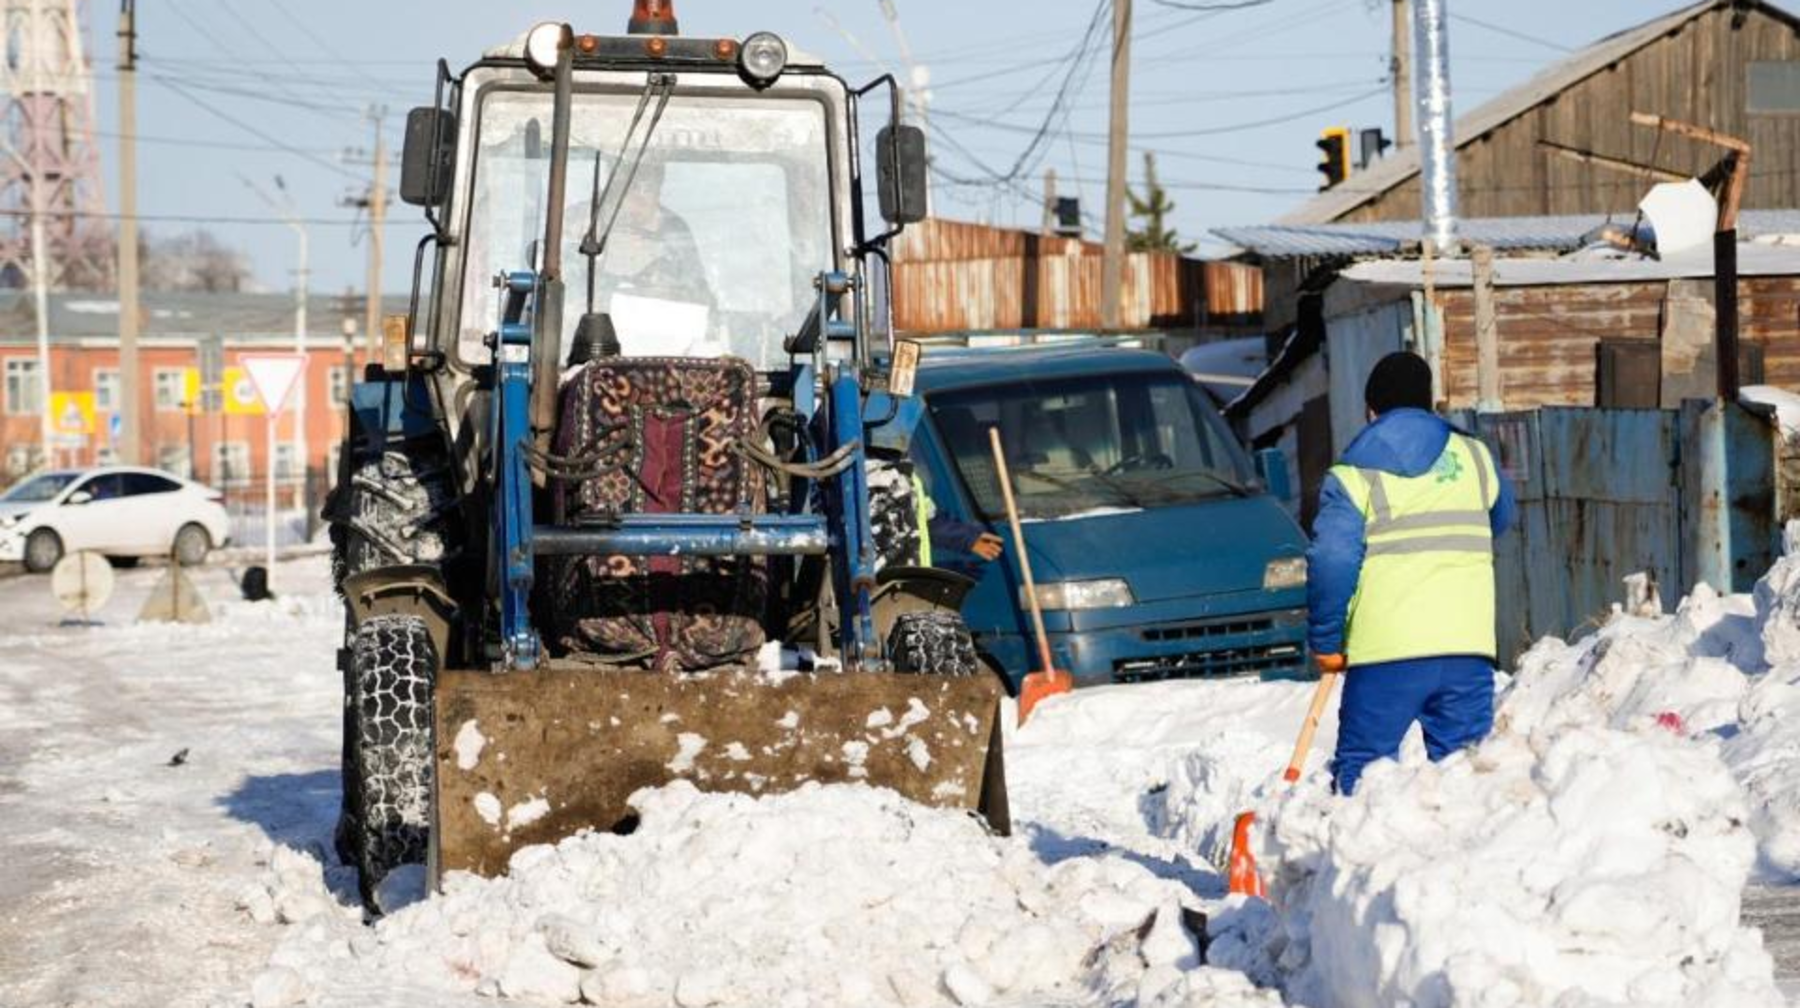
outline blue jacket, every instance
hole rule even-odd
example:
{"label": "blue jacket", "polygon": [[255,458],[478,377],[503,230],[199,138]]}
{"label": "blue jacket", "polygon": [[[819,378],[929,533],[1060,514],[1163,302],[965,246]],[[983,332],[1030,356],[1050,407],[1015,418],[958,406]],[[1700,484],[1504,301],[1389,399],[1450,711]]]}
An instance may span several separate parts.
{"label": "blue jacket", "polygon": [[[1359,582],[1365,550],[1364,517],[1335,476],[1328,475],[1323,483],[1308,556],[1309,645],[1314,654],[1343,654],[1348,607]],[[1443,453],[1451,433],[1461,433],[1442,418],[1424,410],[1401,408],[1382,415],[1361,432],[1342,455],[1341,463],[1356,467],[1374,469],[1408,478],[1425,474]],[[1500,490],[1490,514],[1491,529],[1496,538],[1512,525],[1516,510],[1515,497],[1508,481],[1496,471]]]}

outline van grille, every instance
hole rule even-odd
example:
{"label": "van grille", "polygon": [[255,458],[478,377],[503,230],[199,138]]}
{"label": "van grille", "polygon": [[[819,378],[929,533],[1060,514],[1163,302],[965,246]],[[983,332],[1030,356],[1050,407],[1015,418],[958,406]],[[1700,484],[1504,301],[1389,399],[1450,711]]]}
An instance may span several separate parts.
{"label": "van grille", "polygon": [[1266,618],[1250,618],[1234,621],[1223,621],[1147,628],[1141,632],[1142,639],[1151,642],[1164,642],[1178,640],[1189,640],[1254,634],[1268,632],[1274,628],[1273,620]]}
{"label": "van grille", "polygon": [[1300,644],[1281,643],[1121,660],[1114,663],[1114,679],[1122,684],[1173,679],[1218,678],[1298,670],[1303,663],[1304,653]]}

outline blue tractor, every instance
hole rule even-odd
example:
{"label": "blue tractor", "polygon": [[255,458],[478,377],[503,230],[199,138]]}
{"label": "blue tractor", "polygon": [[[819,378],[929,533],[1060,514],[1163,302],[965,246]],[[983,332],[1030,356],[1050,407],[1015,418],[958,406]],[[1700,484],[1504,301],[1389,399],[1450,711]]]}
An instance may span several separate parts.
{"label": "blue tractor", "polygon": [[[425,212],[409,314],[385,319],[381,356],[354,386],[337,490],[328,506],[345,609],[344,809],[337,840],[372,904],[393,867],[500,873],[514,849],[588,830],[631,830],[633,792],[681,778],[703,789],[769,794],[816,781],[890,786],[919,803],[974,810],[999,832],[1008,828],[999,724],[1001,683],[980,664],[957,609],[968,582],[909,562],[920,532],[901,463],[870,447],[909,391],[915,346],[894,344],[882,298],[889,240],[924,215],[926,165],[921,131],[902,124],[891,78],[857,89],[771,32],[740,39],[681,36],[668,2],[638,0],[627,35],[593,35],[546,23],[455,75],[440,61],[436,102],[409,114],[399,195]],[[865,145],[861,117],[872,111],[884,124]]]}

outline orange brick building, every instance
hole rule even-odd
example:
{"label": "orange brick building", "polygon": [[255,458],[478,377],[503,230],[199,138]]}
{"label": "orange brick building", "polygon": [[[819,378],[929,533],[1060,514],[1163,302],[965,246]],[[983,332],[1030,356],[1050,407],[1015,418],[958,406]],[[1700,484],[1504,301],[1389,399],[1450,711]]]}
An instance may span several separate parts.
{"label": "orange brick building", "polygon": [[[139,356],[140,462],[223,488],[231,498],[259,496],[267,465],[267,416],[239,365],[245,354],[294,352],[294,298],[284,294],[145,294]],[[7,293],[0,302],[0,486],[44,465],[77,466],[117,461],[116,430],[122,403],[117,342],[117,301],[105,295],[59,294],[51,298],[49,367],[54,434],[51,458],[43,459],[42,419],[46,404],[42,396],[33,301],[29,296]],[[345,334],[343,300],[321,297],[309,301],[304,390],[296,389],[277,420],[276,476],[291,506],[310,506],[329,484],[344,426],[344,400],[350,375],[369,358],[360,330],[352,347]],[[304,397],[304,432],[298,428],[296,404]],[[390,297],[386,311],[404,311],[404,301]]]}

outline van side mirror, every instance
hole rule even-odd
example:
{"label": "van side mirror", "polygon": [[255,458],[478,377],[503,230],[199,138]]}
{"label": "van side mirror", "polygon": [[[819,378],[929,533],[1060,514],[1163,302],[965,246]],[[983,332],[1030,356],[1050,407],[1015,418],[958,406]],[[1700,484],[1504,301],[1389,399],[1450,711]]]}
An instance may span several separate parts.
{"label": "van side mirror", "polygon": [[1258,476],[1271,495],[1284,502],[1293,502],[1294,494],[1285,452],[1277,448],[1261,449],[1255,453],[1255,464]]}
{"label": "van side mirror", "polygon": [[928,166],[924,131],[915,126],[889,126],[880,130],[877,137],[877,162],[878,190],[881,216],[890,224],[901,225],[917,223],[925,219],[927,211],[928,187]]}
{"label": "van side mirror", "polygon": [[407,203],[418,206],[437,206],[448,196],[454,169],[454,160],[457,138],[457,120],[453,113],[437,107],[417,107],[407,114],[399,188],[400,198]]}

